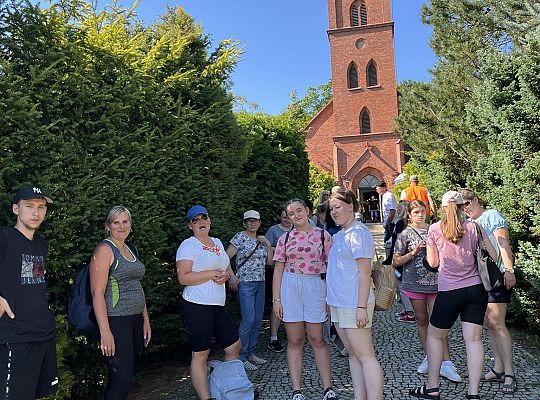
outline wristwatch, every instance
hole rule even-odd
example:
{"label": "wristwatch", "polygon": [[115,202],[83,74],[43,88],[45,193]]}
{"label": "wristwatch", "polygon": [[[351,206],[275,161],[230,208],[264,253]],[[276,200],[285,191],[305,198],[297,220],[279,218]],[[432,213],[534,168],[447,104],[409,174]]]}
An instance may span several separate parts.
{"label": "wristwatch", "polygon": [[505,272],[507,272],[513,274],[514,274],[514,268],[505,268]]}

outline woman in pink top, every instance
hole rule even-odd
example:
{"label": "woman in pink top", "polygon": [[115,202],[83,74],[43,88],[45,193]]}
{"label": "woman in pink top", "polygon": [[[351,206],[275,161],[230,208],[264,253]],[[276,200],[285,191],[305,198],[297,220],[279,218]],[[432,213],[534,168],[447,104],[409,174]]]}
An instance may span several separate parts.
{"label": "woman in pink top", "polygon": [[[428,383],[409,392],[411,396],[424,399],[440,399],[439,376],[443,355],[444,342],[449,330],[460,315],[462,323],[462,330],[466,348],[469,377],[469,387],[467,399],[479,399],[479,385],[483,367],[484,353],[482,338],[482,327],[487,304],[487,293],[482,285],[476,264],[475,255],[478,239],[474,223],[467,221],[463,209],[463,197],[457,191],[448,191],[442,198],[443,219],[429,228],[427,246],[427,261],[431,267],[439,269],[438,284],[438,292],[430,319],[427,338],[428,372]],[[491,256],[496,258],[496,253],[488,238],[487,234],[482,230],[484,242]]]}
{"label": "woman in pink top", "polygon": [[274,255],[275,266],[273,280],[273,310],[276,316],[284,322],[287,334],[287,360],[293,393],[292,400],[306,400],[301,391],[301,381],[303,358],[303,350],[306,332],[314,353],[316,362],[324,387],[323,400],[338,399],[332,387],[328,344],[323,339],[323,323],[327,320],[326,303],[326,287],[325,278],[327,258],[332,242],[330,234],[319,228],[310,226],[308,219],[308,210],[304,201],[300,199],[293,199],[286,204],[287,213],[293,225],[293,229],[281,236],[277,243]]}

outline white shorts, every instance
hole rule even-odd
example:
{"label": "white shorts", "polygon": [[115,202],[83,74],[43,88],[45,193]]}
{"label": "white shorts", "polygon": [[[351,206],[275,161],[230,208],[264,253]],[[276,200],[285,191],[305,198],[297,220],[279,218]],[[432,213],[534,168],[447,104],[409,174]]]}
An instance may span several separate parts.
{"label": "white shorts", "polygon": [[326,303],[326,282],[320,278],[320,275],[297,274],[296,273],[284,272],[282,277],[280,297],[283,308],[283,322],[297,322],[322,323],[327,320]]}

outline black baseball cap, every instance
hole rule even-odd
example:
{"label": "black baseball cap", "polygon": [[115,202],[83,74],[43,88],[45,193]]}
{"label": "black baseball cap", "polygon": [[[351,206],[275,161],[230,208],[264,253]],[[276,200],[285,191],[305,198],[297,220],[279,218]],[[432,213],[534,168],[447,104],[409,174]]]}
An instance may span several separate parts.
{"label": "black baseball cap", "polygon": [[386,182],[381,180],[382,181],[379,181],[375,187],[387,187]]}
{"label": "black baseball cap", "polygon": [[38,199],[40,198],[45,199],[47,203],[51,204],[54,202],[50,198],[46,196],[44,191],[40,188],[36,186],[32,187],[27,187],[19,189],[16,193],[13,200],[13,204],[15,204],[22,200]]}

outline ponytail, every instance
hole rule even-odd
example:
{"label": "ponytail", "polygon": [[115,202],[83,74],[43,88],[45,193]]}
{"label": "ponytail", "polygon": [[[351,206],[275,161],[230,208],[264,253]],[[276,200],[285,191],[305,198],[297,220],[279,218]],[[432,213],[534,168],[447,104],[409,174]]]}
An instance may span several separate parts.
{"label": "ponytail", "polygon": [[465,216],[462,210],[463,206],[461,205],[457,205],[455,201],[450,201],[443,211],[443,217],[441,223],[441,228],[444,238],[449,241],[455,244],[461,240],[464,236],[465,230],[462,225],[465,219]]}

